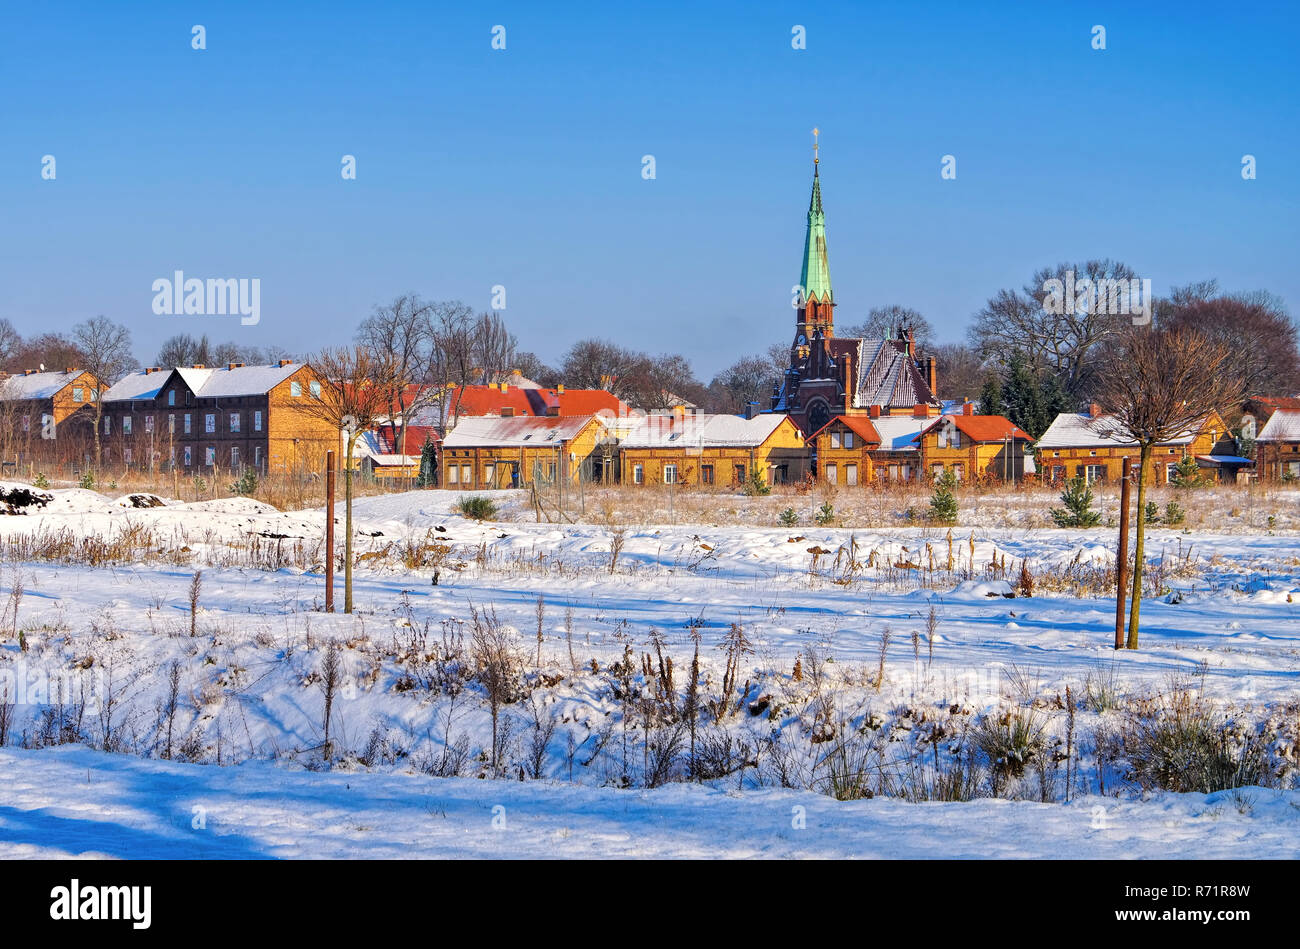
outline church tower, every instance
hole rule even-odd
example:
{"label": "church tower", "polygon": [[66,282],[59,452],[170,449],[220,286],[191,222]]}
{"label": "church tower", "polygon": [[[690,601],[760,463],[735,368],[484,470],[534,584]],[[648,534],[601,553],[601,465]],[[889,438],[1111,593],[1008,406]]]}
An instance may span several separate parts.
{"label": "church tower", "polygon": [[820,187],[818,145],[814,143],[814,177],[807,219],[807,225],[800,282],[800,304],[797,311],[796,347],[807,346],[819,333],[826,338],[834,336],[833,319],[834,301],[829,271],[825,229],[825,218]]}

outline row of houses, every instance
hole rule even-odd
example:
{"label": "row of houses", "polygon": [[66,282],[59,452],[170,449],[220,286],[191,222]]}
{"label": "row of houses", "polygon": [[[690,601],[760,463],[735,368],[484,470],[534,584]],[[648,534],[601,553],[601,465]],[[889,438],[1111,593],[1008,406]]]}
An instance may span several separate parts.
{"label": "row of houses", "polygon": [[[977,414],[972,405],[919,403],[909,412],[874,405],[862,413],[836,415],[806,437],[789,414],[707,415],[680,408],[662,415],[637,413],[605,390],[547,388],[522,380],[449,388],[400,425],[398,418],[364,434],[357,461],[377,477],[414,479],[425,445],[435,446],[439,485],[451,488],[509,487],[559,479],[631,484],[742,485],[757,475],[770,485],[813,479],[848,486],[924,479],[949,468],[958,479],[1019,480],[1029,473],[1055,484],[1078,475],[1092,482],[1118,479],[1124,456],[1136,459],[1136,449],[1095,406],[1083,413],[1060,415],[1036,442],[1004,417]],[[36,446],[70,445],[84,456],[95,425],[107,464],[172,468],[197,475],[207,469],[294,471],[319,469],[325,451],[338,445],[338,433],[309,408],[322,384],[309,365],[283,360],[268,366],[141,368],[105,390],[96,405],[97,381],[77,368],[16,374],[0,381],[0,434],[8,441],[4,457],[21,457]],[[1193,458],[1205,477],[1226,482],[1252,470],[1263,481],[1300,478],[1300,398],[1255,397],[1243,403],[1238,440],[1216,412],[1156,449],[1147,477],[1151,483],[1170,483],[1184,458]]]}

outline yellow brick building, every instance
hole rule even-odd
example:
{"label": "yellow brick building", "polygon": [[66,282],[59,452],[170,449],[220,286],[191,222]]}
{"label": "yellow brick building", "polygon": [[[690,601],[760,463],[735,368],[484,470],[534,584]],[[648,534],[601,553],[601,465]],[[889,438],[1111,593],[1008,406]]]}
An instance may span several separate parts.
{"label": "yellow brick building", "polygon": [[442,442],[442,487],[457,490],[521,487],[538,478],[547,483],[560,479],[573,484],[589,469],[588,460],[606,432],[600,417],[592,415],[573,417],[463,417]]}
{"label": "yellow brick building", "polygon": [[808,470],[806,443],[796,424],[786,415],[764,414],[751,419],[728,415],[690,415],[675,413],[665,416],[650,416],[620,421],[618,432],[619,476],[625,485],[672,484],[731,487],[745,484],[757,470],[768,485],[802,481]]}
{"label": "yellow brick building", "polygon": [[[1123,458],[1130,457],[1136,465],[1139,454],[1138,446],[1115,431],[1114,423],[1094,407],[1087,413],[1058,415],[1035,445],[1034,457],[1038,472],[1044,481],[1056,483],[1081,475],[1089,481],[1115,481],[1121,477]],[[1221,417],[1213,412],[1178,437],[1156,446],[1145,475],[1148,484],[1171,484],[1176,465],[1186,456],[1194,457],[1201,467],[1221,471],[1232,470],[1214,462],[1216,456],[1226,459],[1234,457],[1235,443]]]}

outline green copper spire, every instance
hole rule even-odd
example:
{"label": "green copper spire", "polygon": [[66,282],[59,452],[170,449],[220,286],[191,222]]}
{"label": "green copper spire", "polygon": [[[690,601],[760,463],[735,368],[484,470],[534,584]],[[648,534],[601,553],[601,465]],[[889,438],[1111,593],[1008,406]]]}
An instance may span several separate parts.
{"label": "green copper spire", "polygon": [[814,158],[814,174],[800,284],[804,289],[804,299],[815,300],[820,303],[833,302],[825,235],[825,219],[820,188],[818,161]]}

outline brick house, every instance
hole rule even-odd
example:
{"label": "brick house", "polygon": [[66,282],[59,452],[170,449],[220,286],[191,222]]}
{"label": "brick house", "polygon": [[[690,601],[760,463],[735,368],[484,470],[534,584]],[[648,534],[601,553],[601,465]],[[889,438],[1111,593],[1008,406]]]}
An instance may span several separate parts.
{"label": "brick house", "polygon": [[30,459],[37,455],[50,459],[69,460],[84,453],[87,440],[93,436],[94,399],[98,386],[93,374],[76,368],[68,368],[62,371],[44,371],[30,370],[0,379],[0,434],[4,442],[0,449],[6,464]]}
{"label": "brick house", "polygon": [[[1087,413],[1059,414],[1036,443],[1034,453],[1037,470],[1045,482],[1058,483],[1082,474],[1089,481],[1112,481],[1120,479],[1123,457],[1138,458],[1138,446],[1116,431],[1115,424],[1094,405]],[[1193,457],[1205,476],[1225,480],[1233,479],[1237,470],[1249,464],[1249,460],[1235,455],[1236,445],[1221,417],[1214,411],[1179,436],[1156,445],[1145,477],[1150,484],[1171,484],[1177,464],[1185,457]]]}
{"label": "brick house", "polygon": [[1256,470],[1259,480],[1267,482],[1295,479],[1300,479],[1300,409],[1279,408],[1272,412],[1255,439],[1255,458]]}
{"label": "brick house", "polygon": [[586,462],[605,433],[605,428],[598,416],[512,417],[464,417],[442,440],[440,487],[456,490],[521,487],[538,477],[547,482],[559,478],[574,484],[582,476]]}
{"label": "brick house", "polygon": [[[306,411],[307,400],[319,397],[321,383],[310,366],[282,359],[278,365],[250,366],[232,362],[224,368],[191,367],[168,370],[143,370],[124,379],[114,394],[112,412],[106,394],[101,436],[105,444],[118,446],[120,460],[137,465],[155,463],[195,475],[221,470],[240,471],[249,467],[262,474],[320,469],[327,449],[337,449],[340,433],[331,425]],[[154,373],[163,378],[154,392]]]}
{"label": "brick house", "polygon": [[800,430],[788,415],[763,414],[750,419],[731,415],[687,415],[681,411],[668,416],[652,415],[627,420],[617,431],[618,476],[625,485],[665,484],[737,486],[746,483],[756,469],[768,485],[802,481],[808,469],[806,444]]}
{"label": "brick house", "polygon": [[911,415],[888,414],[879,406],[870,406],[867,416],[853,415],[838,416],[812,435],[808,443],[813,446],[818,477],[829,483],[847,485],[912,481],[922,473],[921,434],[936,421],[928,404],[918,404]]}
{"label": "brick house", "polygon": [[920,435],[922,462],[930,476],[936,477],[949,467],[959,481],[971,478],[990,478],[995,480],[1016,481],[1023,477],[1025,464],[1025,448],[1032,440],[1028,434],[1001,415],[975,415],[972,403],[965,403],[960,413],[946,414],[931,422]]}

